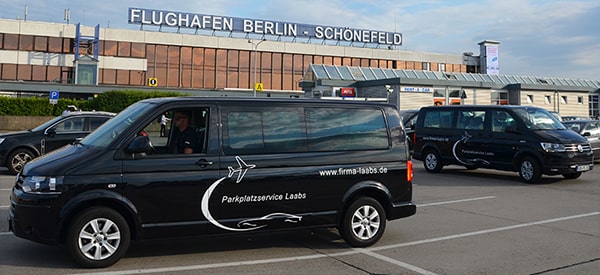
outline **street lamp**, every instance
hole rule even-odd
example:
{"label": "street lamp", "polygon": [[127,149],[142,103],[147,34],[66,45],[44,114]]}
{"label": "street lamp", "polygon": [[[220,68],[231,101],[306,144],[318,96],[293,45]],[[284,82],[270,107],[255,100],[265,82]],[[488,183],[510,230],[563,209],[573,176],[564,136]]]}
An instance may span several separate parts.
{"label": "street lamp", "polygon": [[252,44],[254,53],[254,73],[253,94],[255,98],[256,96],[256,83],[257,59],[257,49],[260,44],[265,41],[267,40],[263,38],[263,39],[256,43],[249,39],[248,42],[248,43]]}

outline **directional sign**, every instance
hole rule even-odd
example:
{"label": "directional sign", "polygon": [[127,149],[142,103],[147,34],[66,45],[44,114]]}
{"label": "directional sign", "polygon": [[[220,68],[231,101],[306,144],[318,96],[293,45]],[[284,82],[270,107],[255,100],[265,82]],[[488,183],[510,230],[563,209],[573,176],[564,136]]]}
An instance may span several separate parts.
{"label": "directional sign", "polygon": [[53,90],[55,91],[50,91],[50,95],[49,100],[50,100],[50,104],[56,104],[58,103],[59,95],[59,91]]}
{"label": "directional sign", "polygon": [[156,78],[148,78],[148,86],[155,87],[158,85],[158,79]]}
{"label": "directional sign", "polygon": [[263,83],[256,83],[256,88],[255,86],[256,91],[261,92],[263,91]]}

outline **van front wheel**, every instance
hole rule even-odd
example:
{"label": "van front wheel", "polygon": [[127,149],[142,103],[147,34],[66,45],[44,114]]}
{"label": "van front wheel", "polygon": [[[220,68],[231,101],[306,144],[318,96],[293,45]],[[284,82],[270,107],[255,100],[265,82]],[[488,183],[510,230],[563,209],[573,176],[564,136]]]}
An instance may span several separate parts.
{"label": "van front wheel", "polygon": [[541,165],[539,163],[535,158],[531,157],[526,157],[521,160],[519,167],[519,174],[522,180],[526,183],[537,183],[541,178],[542,173],[541,169]]}
{"label": "van front wheel", "polygon": [[125,219],[117,212],[109,208],[103,207],[93,207],[83,212],[73,220],[66,237],[66,247],[75,262],[84,267],[95,268],[106,267],[115,263],[124,255],[128,248],[130,240],[130,233],[128,225]]}
{"label": "van front wheel", "polygon": [[384,209],[378,201],[369,197],[360,197],[351,204],[346,210],[341,224],[339,230],[342,237],[347,243],[355,247],[367,247],[376,243],[383,235],[386,225],[386,215]]}
{"label": "van front wheel", "polygon": [[423,163],[424,167],[428,172],[433,173],[437,173],[441,171],[443,167],[441,162],[439,153],[437,151],[433,150],[428,150],[425,154],[425,155]]}

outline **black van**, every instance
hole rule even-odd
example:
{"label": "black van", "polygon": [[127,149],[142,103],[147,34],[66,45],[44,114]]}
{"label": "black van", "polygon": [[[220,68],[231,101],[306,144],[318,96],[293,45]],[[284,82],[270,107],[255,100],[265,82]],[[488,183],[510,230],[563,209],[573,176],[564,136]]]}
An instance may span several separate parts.
{"label": "black van", "polygon": [[[41,243],[63,243],[78,264],[87,267],[105,267],[117,262],[125,253],[131,240],[139,240],[190,237],[318,227],[337,227],[341,235],[350,245],[360,247],[372,245],[381,239],[387,221],[415,215],[416,207],[412,200],[412,165],[399,115],[394,106],[380,103],[336,102],[315,100],[283,99],[181,97],[144,100],[132,105],[81,141],[28,163],[18,177],[12,192],[8,218],[10,230],[17,236]],[[164,131],[157,121],[163,114],[170,123]]]}
{"label": "black van", "polygon": [[568,129],[550,113],[543,108],[520,106],[494,105],[483,106],[463,105],[461,106],[435,106],[421,108],[415,128],[414,159],[422,160],[426,170],[433,173],[440,172],[444,166],[452,164],[465,166],[469,169],[487,168],[510,171],[518,171],[522,180],[527,183],[537,183],[543,174],[552,175],[562,174],[567,179],[577,179],[582,173],[593,169],[593,154],[589,142],[583,137]]}

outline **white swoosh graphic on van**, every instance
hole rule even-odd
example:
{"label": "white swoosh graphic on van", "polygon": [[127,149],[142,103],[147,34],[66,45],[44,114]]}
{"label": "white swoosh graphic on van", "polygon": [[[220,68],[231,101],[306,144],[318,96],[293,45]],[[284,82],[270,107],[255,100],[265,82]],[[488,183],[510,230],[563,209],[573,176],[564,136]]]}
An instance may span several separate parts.
{"label": "white swoosh graphic on van", "polygon": [[216,226],[223,229],[233,231],[249,231],[258,229],[263,227],[267,225],[257,227],[245,228],[235,228],[229,227],[219,223],[216,219],[214,219],[209,209],[209,200],[214,190],[221,182],[228,177],[224,177],[212,183],[204,194],[201,203],[201,209],[203,214],[207,219],[211,223]]}
{"label": "white swoosh graphic on van", "polygon": [[241,181],[248,170],[257,167],[253,164],[247,164],[238,156],[236,156],[236,161],[238,162],[239,168],[235,169],[230,166],[228,168],[229,172],[227,177],[223,177],[211,184],[204,194],[201,201],[201,210],[203,214],[210,223],[225,230],[242,232],[256,230],[267,226],[267,224],[262,224],[260,225],[256,222],[272,220],[274,218],[280,218],[284,219],[284,222],[291,223],[299,223],[303,217],[285,213],[272,213],[261,217],[244,220],[239,222],[237,226],[249,226],[246,228],[234,228],[226,226],[218,222],[212,215],[209,208],[209,201],[213,192],[220,183],[227,178],[232,177],[235,173],[239,173],[236,182],[237,184]]}
{"label": "white swoosh graphic on van", "polygon": [[463,164],[464,165],[469,165],[480,164],[489,165],[490,163],[484,159],[478,158],[462,160],[459,157],[456,149],[458,144],[462,142],[463,144],[467,142],[472,136],[466,131],[465,131],[464,135],[462,135],[461,139],[457,140],[454,144],[452,148],[453,155],[457,161]]}

